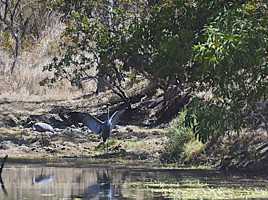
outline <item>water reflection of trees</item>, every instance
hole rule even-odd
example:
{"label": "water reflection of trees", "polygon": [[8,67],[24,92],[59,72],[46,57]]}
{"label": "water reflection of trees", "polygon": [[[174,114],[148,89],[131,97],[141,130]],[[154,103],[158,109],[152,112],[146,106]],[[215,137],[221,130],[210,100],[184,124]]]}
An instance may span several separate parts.
{"label": "water reflection of trees", "polygon": [[5,185],[3,181],[1,174],[0,177],[0,182],[3,193],[4,191],[5,196],[8,196],[8,193],[5,187]]}
{"label": "water reflection of trees", "polygon": [[0,170],[0,180],[1,188],[4,193],[5,196],[8,196],[8,193],[5,187],[4,180],[3,182],[2,175],[3,169],[6,161],[8,157],[8,155],[6,155],[3,159],[1,163]]}

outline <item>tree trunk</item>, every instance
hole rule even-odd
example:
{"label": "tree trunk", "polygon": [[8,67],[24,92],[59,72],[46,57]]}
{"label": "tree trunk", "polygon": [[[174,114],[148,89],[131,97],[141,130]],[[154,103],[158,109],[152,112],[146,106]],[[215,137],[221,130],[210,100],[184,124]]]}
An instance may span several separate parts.
{"label": "tree trunk", "polygon": [[18,35],[17,34],[17,33],[12,32],[12,35],[15,41],[15,48],[13,52],[13,60],[10,72],[12,73],[10,74],[13,74],[16,66],[19,52],[20,46],[20,39]]}
{"label": "tree trunk", "polygon": [[162,108],[156,113],[157,119],[157,123],[167,122],[169,121],[179,113],[184,106],[188,103],[190,99],[190,95],[188,93],[184,94],[181,94],[181,91],[179,87],[173,86],[169,88],[168,88],[164,95],[164,101],[161,106]]}

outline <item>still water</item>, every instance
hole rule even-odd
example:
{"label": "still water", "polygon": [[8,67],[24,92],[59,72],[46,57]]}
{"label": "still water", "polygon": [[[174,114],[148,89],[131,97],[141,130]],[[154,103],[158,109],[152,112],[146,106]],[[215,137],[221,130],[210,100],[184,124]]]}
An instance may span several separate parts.
{"label": "still water", "polygon": [[[149,169],[135,168],[113,167],[112,166],[104,167],[77,168],[59,167],[43,167],[40,165],[9,165],[7,164],[3,170],[2,179],[3,183],[0,192],[0,200],[25,200],[29,199],[40,200],[63,200],[96,199],[100,200],[135,199],[139,200],[162,199],[240,199],[248,198],[258,199],[263,199],[268,198],[268,181],[264,178],[240,176],[230,176],[211,170],[190,170]],[[207,194],[210,190],[212,192]]]}

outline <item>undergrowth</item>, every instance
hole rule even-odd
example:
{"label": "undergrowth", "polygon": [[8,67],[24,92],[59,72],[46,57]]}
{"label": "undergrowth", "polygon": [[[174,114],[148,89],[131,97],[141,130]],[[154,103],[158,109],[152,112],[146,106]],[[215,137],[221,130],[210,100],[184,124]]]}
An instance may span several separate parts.
{"label": "undergrowth", "polygon": [[190,127],[186,127],[185,124],[185,118],[186,112],[182,111],[177,118],[174,119],[170,124],[169,130],[167,134],[167,135],[169,139],[167,143],[164,151],[161,156],[161,161],[164,162],[170,163],[174,162],[181,163],[187,163],[193,161],[195,161],[198,156],[204,151],[205,146],[203,143],[196,139],[192,129]]}

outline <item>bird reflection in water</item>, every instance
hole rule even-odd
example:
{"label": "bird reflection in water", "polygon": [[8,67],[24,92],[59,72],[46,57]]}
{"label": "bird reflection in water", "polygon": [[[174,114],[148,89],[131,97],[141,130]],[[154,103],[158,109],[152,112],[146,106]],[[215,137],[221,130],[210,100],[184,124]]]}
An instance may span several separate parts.
{"label": "bird reflection in water", "polygon": [[41,173],[40,175],[36,177],[34,176],[32,179],[32,185],[40,185],[47,184],[53,181],[54,180],[54,176],[50,175],[44,175],[43,173],[43,169],[42,167]]}
{"label": "bird reflection in water", "polygon": [[1,162],[0,175],[0,181],[1,187],[6,197],[7,195],[8,197],[8,193],[5,187],[2,177],[2,173],[4,165],[8,157],[8,155],[6,155],[3,159],[2,164]]}
{"label": "bird reflection in water", "polygon": [[92,199],[105,200],[109,200],[114,199],[115,194],[114,193],[115,189],[113,185],[112,184],[112,180],[109,175],[108,172],[109,171],[104,171],[100,172],[97,172],[97,180],[96,184],[91,185],[86,188],[85,187],[84,193],[79,196],[83,198],[81,199]]}

